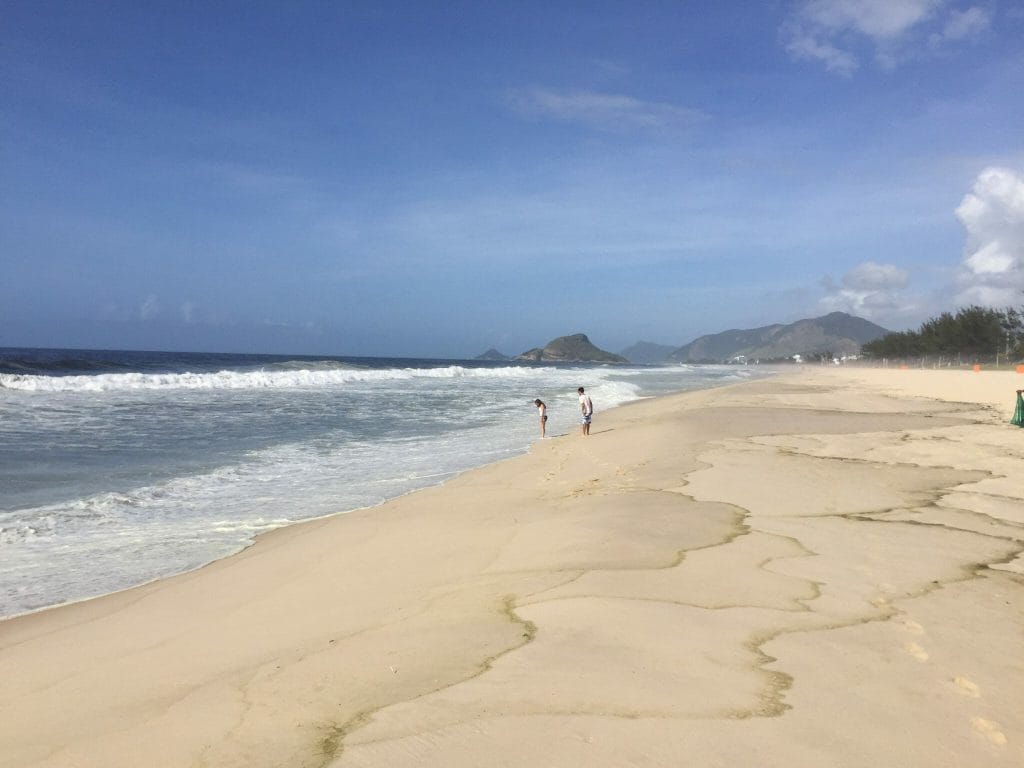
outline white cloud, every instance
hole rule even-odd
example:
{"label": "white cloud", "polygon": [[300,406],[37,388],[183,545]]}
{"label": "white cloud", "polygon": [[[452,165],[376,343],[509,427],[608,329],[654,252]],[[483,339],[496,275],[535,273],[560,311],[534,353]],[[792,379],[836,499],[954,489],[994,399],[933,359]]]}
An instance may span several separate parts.
{"label": "white cloud", "polygon": [[798,59],[808,59],[822,61],[825,65],[827,70],[836,72],[848,76],[858,69],[859,64],[856,58],[850,54],[839,49],[827,41],[823,41],[810,34],[800,30],[794,30],[787,45],[787,50]]}
{"label": "white cloud", "polygon": [[932,37],[933,44],[938,44],[948,41],[955,41],[974,37],[990,27],[991,23],[991,17],[988,11],[980,7],[975,6],[962,11],[952,10],[942,32]]}
{"label": "white cloud", "polygon": [[891,290],[905,288],[909,281],[909,272],[894,265],[888,264],[880,264],[869,260],[859,265],[846,274],[842,279],[843,285],[851,289],[868,291]]}
{"label": "white cloud", "polygon": [[186,301],[181,306],[181,316],[185,323],[190,324],[195,323],[195,304],[191,301]]}
{"label": "white cloud", "polygon": [[604,129],[638,128],[651,129],[688,126],[705,119],[706,115],[701,111],[660,102],[650,102],[623,95],[598,93],[586,91],[559,91],[541,88],[514,90],[507,94],[507,101],[514,110],[526,116],[548,118],[568,122],[578,122]]}
{"label": "white cloud", "polygon": [[781,29],[787,50],[797,59],[820,61],[830,71],[849,76],[860,67],[861,58],[870,57],[882,68],[892,68],[905,58],[913,56],[915,49],[930,42],[933,47],[972,38],[989,27],[991,21],[990,14],[981,6],[972,6],[962,10],[949,7],[949,0],[800,0]]}
{"label": "white cloud", "polygon": [[824,311],[842,311],[877,321],[893,321],[910,315],[917,309],[916,302],[904,293],[910,278],[909,272],[894,265],[868,261],[858,265],[844,275],[839,286],[826,279],[825,286],[831,292],[819,301],[819,307]]}
{"label": "white cloud", "polygon": [[997,308],[1024,305],[1024,171],[992,166],[982,171],[955,211],[964,227],[966,238],[963,254],[954,278],[933,296],[927,298],[909,292],[910,276],[908,271],[894,265],[869,261],[859,264],[844,275],[838,284],[828,279],[823,281],[827,294],[819,300],[819,308],[825,311],[843,311],[874,320],[890,327],[898,327],[905,321],[924,313],[933,315],[956,306],[978,305]]}
{"label": "white cloud", "polygon": [[941,3],[941,0],[810,0],[802,5],[801,15],[815,26],[832,31],[854,30],[877,40],[898,37],[931,15]]}
{"label": "white cloud", "polygon": [[160,304],[157,296],[153,294],[149,294],[142,303],[139,308],[139,318],[144,321],[152,318],[159,314],[160,310]]}
{"label": "white cloud", "polygon": [[964,197],[956,213],[966,231],[965,253],[959,277],[960,291],[956,298],[959,303],[998,307],[1021,304],[1024,288],[1024,176],[1007,168],[991,167],[981,172],[975,182],[971,192]]}

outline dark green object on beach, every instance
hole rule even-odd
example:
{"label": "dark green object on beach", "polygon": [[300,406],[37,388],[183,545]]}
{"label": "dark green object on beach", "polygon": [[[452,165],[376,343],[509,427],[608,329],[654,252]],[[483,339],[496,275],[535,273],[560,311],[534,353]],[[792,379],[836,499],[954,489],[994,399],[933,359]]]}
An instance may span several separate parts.
{"label": "dark green object on beach", "polygon": [[1019,426],[1024,427],[1024,390],[1017,390],[1017,397],[1015,413],[1010,423]]}

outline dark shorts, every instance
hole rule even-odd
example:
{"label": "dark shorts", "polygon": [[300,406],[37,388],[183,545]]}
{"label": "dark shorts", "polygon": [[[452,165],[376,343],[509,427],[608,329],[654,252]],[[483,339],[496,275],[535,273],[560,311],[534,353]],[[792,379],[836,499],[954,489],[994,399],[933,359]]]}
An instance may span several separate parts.
{"label": "dark shorts", "polygon": [[583,415],[581,418],[581,423],[584,424],[590,424],[591,422],[591,415]]}

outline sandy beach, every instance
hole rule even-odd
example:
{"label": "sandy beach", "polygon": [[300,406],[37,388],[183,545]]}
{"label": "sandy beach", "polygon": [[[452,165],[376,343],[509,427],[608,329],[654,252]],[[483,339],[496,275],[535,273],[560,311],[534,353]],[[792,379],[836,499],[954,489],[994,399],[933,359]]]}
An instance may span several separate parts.
{"label": "sandy beach", "polygon": [[764,380],[638,402],[597,416],[589,439],[574,433],[538,442],[529,453],[370,509],[278,529],[242,553],[196,571],[117,594],[0,622],[0,766],[192,767],[529,766],[1024,766],[1024,430],[1008,424],[1024,375],[1005,372],[802,368]]}

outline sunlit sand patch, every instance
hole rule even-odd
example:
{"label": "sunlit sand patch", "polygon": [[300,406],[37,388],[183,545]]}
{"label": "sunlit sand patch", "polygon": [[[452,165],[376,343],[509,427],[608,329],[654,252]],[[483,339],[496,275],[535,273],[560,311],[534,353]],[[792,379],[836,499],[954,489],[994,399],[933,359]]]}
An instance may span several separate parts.
{"label": "sunlit sand patch", "polygon": [[[777,564],[790,558],[800,558],[812,555],[797,542],[785,537],[753,532],[742,534],[720,545],[686,550],[681,562],[667,569],[592,570],[571,583],[544,593],[544,599],[598,595],[671,602],[707,608],[750,607],[774,608],[785,611],[807,611],[805,603],[818,597],[818,588],[812,581],[776,572]],[[729,569],[721,568],[723,558],[730,563]]]}
{"label": "sunlit sand patch", "polygon": [[677,564],[682,550],[719,544],[730,539],[740,531],[740,513],[726,505],[697,503],[679,494],[649,491],[612,491],[605,495],[563,498],[557,502],[557,513],[525,519],[488,569],[493,572],[544,569],[548,570],[662,568]]}
{"label": "sunlit sand patch", "polygon": [[973,698],[977,698],[981,696],[979,687],[973,682],[965,677],[959,676],[954,678],[953,682],[959,692]]}
{"label": "sunlit sand patch", "polygon": [[902,616],[901,618],[896,619],[896,623],[906,631],[916,635],[921,635],[925,633],[924,628],[917,622]]}
{"label": "sunlit sand patch", "polygon": [[971,719],[971,726],[980,734],[986,738],[993,744],[1000,746],[1006,745],[1007,741],[1005,735],[999,730],[1000,726],[997,722],[991,721],[981,717],[975,717]]}
{"label": "sunlit sand patch", "polygon": [[969,489],[948,493],[938,502],[938,506],[971,511],[977,514],[984,515],[995,521],[1009,524],[1014,526],[1017,535],[1024,539],[1024,487],[1020,487],[1018,497],[1010,497],[973,492]]}
{"label": "sunlit sand patch", "polygon": [[981,513],[949,506],[944,497],[935,504],[909,509],[898,509],[887,512],[868,515],[873,519],[884,521],[905,521],[923,525],[939,526],[954,530],[979,533],[988,536],[1019,542],[1024,546],[1024,526],[1006,521]]}
{"label": "sunlit sand patch", "polygon": [[746,509],[755,515],[776,516],[808,516],[865,514],[931,502],[939,495],[936,491],[985,477],[983,473],[910,466],[898,466],[837,459],[824,459],[780,452],[776,449],[748,444],[731,443],[722,449],[706,452],[699,457],[711,467],[689,474],[686,491],[697,499],[724,501]]}
{"label": "sunlit sand patch", "polygon": [[517,613],[538,628],[534,641],[496,661],[488,673],[409,703],[397,704],[374,714],[371,723],[350,736],[351,745],[401,737],[482,718],[545,714],[613,716],[620,719],[772,716],[785,710],[779,697],[787,683],[785,675],[762,668],[767,659],[751,645],[750,627],[771,622],[775,613],[746,609],[708,611],[660,602],[599,598],[576,598],[550,601],[518,609]]}
{"label": "sunlit sand patch", "polygon": [[919,644],[912,642],[908,642],[903,645],[903,650],[919,661],[923,662],[929,660],[929,655]]}
{"label": "sunlit sand patch", "polygon": [[868,617],[882,618],[892,612],[891,602],[897,599],[929,591],[945,581],[969,578],[973,572],[972,564],[1000,560],[1016,550],[1015,543],[971,533],[899,522],[888,523],[862,519],[803,517],[749,517],[752,529],[790,537],[814,554],[806,557],[783,559],[772,563],[773,572],[807,580],[817,585],[820,596],[806,604],[809,609],[837,623]]}
{"label": "sunlit sand patch", "polygon": [[968,469],[982,465],[987,469],[992,458],[997,461],[1017,458],[1013,454],[1023,451],[1010,436],[993,431],[991,427],[937,418],[929,420],[930,427],[895,432],[867,430],[858,433],[829,435],[768,436],[755,438],[755,442],[823,458],[853,457],[887,464],[917,464],[923,466],[940,466]]}

